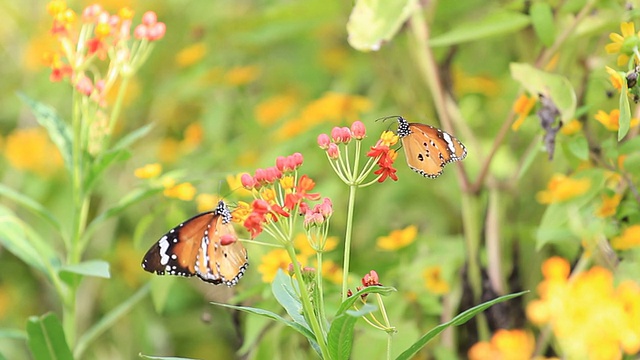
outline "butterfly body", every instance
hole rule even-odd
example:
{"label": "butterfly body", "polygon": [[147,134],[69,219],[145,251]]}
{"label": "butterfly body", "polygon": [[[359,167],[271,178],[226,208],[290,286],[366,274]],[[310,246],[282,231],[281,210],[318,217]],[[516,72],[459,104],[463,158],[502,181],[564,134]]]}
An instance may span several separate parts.
{"label": "butterfly body", "polygon": [[238,281],[243,275],[248,265],[246,248],[238,241],[228,243],[221,239],[237,238],[231,222],[231,215],[225,203],[221,200],[215,210],[199,214],[173,228],[158,240],[146,253],[141,264],[144,270],[160,275],[197,276],[204,281],[214,284],[236,285]]}
{"label": "butterfly body", "polygon": [[456,138],[444,131],[426,124],[414,123],[410,123],[402,117],[397,117],[398,125],[397,134],[401,140],[408,166],[413,170],[423,176],[431,178],[435,178],[441,175],[444,167],[448,163],[462,160],[466,157],[467,153],[466,147]]}

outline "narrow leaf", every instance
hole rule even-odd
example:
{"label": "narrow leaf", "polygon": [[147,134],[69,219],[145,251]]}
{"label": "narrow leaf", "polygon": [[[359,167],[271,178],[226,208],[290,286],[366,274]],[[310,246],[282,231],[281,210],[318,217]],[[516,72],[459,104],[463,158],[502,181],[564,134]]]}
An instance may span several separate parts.
{"label": "narrow leaf", "polygon": [[619,118],[618,141],[620,141],[625,137],[628,132],[630,128],[631,117],[631,113],[629,101],[627,93],[628,93],[627,82],[622,80],[622,87],[620,95],[619,104],[619,111],[620,113]]}
{"label": "narrow leaf", "polygon": [[7,208],[0,206],[0,243],[10,252],[30,266],[46,273],[46,269],[43,265],[43,260],[35,248],[28,239],[25,229],[26,225],[19,219]]}
{"label": "narrow leaf", "polygon": [[550,4],[543,2],[535,2],[531,5],[530,12],[530,16],[534,30],[538,37],[545,46],[550,47],[553,43],[555,39],[555,30],[556,32],[553,16],[553,10]]}
{"label": "narrow leaf", "polygon": [[42,125],[48,132],[51,139],[56,145],[60,152],[64,161],[67,170],[71,171],[72,167],[72,139],[71,132],[67,124],[59,117],[54,109],[48,106],[36,101],[21,93],[18,93],[19,98],[30,107],[40,125]]}
{"label": "narrow leaf", "polygon": [[66,265],[60,268],[59,271],[61,278],[65,280],[69,280],[69,275],[72,274],[86,276],[91,276],[103,278],[110,278],[109,263],[105,261],[101,260],[89,260],[76,264],[70,265]]}
{"label": "narrow leaf", "polygon": [[135,130],[130,132],[116,143],[111,150],[117,150],[126,149],[138,140],[149,133],[153,128],[155,124],[151,123]]}
{"label": "narrow leaf", "polygon": [[362,289],[346,299],[340,306],[338,310],[335,315],[336,318],[343,314],[348,310],[352,308],[356,301],[360,301],[360,296],[366,294],[377,293],[385,296],[393,292],[397,291],[395,288],[386,286],[369,286]]}
{"label": "narrow leaf", "polygon": [[4,328],[5,329],[0,329],[0,338],[9,339],[23,340],[27,340],[27,334],[25,331],[16,329],[12,329]]}
{"label": "narrow leaf", "polygon": [[510,63],[511,76],[523,86],[530,94],[535,95],[541,94],[551,99],[560,112],[563,121],[567,122],[573,119],[575,114],[577,103],[575,92],[571,84],[567,78],[563,76],[546,72],[524,63]]}
{"label": "narrow leaf", "polygon": [[111,150],[106,152],[97,158],[95,160],[92,164],[88,175],[85,181],[85,191],[90,191],[95,185],[109,167],[116,162],[126,160],[132,155],[128,151],[123,149],[117,150]]}
{"label": "narrow leaf", "polygon": [[360,51],[378,51],[384,43],[390,41],[413,13],[419,9],[418,0],[356,0],[347,24],[348,40],[349,44],[354,48]]}
{"label": "narrow leaf", "polygon": [[198,360],[200,359],[193,358],[173,357],[152,356],[142,354],[141,352],[139,355],[139,357],[146,359],[159,360]]}
{"label": "narrow leaf", "polygon": [[479,305],[465,311],[459,314],[447,323],[440,324],[428,332],[405,351],[396,358],[396,360],[409,360],[432,339],[450,326],[458,326],[463,324],[476,315],[493,305],[498,303],[503,302],[522,295],[530,291],[524,291],[522,292],[505,295]]}
{"label": "narrow leaf", "polygon": [[294,321],[311,331],[309,326],[303,314],[303,308],[301,300],[296,296],[297,288],[294,288],[291,281],[291,277],[287,276],[281,269],[279,269],[272,284],[272,291],[276,299]]}
{"label": "narrow leaf", "polygon": [[30,317],[27,323],[28,346],[35,360],[72,360],[73,358],[71,351],[66,341],[64,332],[61,324],[56,315],[52,313],[48,313],[41,317]]}
{"label": "narrow leaf", "polygon": [[328,345],[329,351],[333,360],[349,359],[350,357],[353,344],[354,329],[358,318],[374,311],[378,309],[376,306],[369,304],[365,304],[362,308],[357,311],[349,310],[336,318],[332,321],[328,335]]}
{"label": "narrow leaf", "polygon": [[38,202],[31,198],[23,194],[18,192],[11,188],[3,184],[0,184],[0,197],[4,197],[10,199],[14,201],[33,213],[50,223],[56,230],[61,231],[61,227],[59,222],[57,218],[46,208]]}
{"label": "narrow leaf", "polygon": [[530,17],[517,12],[504,11],[502,12],[492,12],[486,17],[479,20],[475,17],[465,22],[459,23],[453,30],[430,39],[429,43],[432,47],[456,45],[462,43],[516,32],[524,28],[530,24]]}

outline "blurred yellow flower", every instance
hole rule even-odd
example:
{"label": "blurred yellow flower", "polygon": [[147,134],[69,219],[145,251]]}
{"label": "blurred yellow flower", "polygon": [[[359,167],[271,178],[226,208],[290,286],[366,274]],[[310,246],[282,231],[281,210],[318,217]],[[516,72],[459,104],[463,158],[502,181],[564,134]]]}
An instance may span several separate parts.
{"label": "blurred yellow flower", "polygon": [[17,169],[29,171],[42,176],[46,176],[52,174],[62,167],[63,163],[63,159],[56,146],[51,142],[45,129],[37,127],[24,129],[16,129],[6,137],[4,149],[4,155],[12,166]]}
{"label": "blurred yellow flower", "polygon": [[187,67],[199,62],[203,59],[207,51],[207,47],[205,43],[199,42],[184,48],[178,52],[175,56],[175,60],[178,67]]}
{"label": "blurred yellow flower", "polygon": [[296,103],[296,97],[292,95],[276,95],[261,102],[256,108],[254,112],[257,122],[264,126],[272,125],[283,118],[292,111]]}
{"label": "blurred yellow flower", "polygon": [[524,121],[529,115],[531,111],[535,105],[537,101],[537,97],[533,96],[529,97],[525,94],[522,94],[516,101],[513,106],[513,112],[518,115],[517,119],[512,125],[512,130],[517,131]]}
{"label": "blurred yellow flower", "polygon": [[612,42],[605,46],[605,51],[610,54],[620,53],[617,59],[617,66],[625,66],[629,61],[629,56],[633,55],[633,49],[639,45],[640,45],[640,39],[635,32],[635,27],[633,22],[623,22],[620,24],[621,34],[614,33],[610,33],[609,37]]}
{"label": "blurred yellow flower", "polygon": [[342,282],[342,268],[334,262],[330,260],[324,260],[322,263],[322,277],[339,286]]}
{"label": "blurred yellow flower", "polygon": [[180,143],[176,140],[172,138],[165,138],[160,141],[158,147],[158,157],[161,162],[169,164],[177,161],[179,157],[180,150]]}
{"label": "blurred yellow flower", "polygon": [[241,66],[230,69],[226,72],[225,76],[225,80],[227,84],[236,86],[240,86],[245,85],[252,82],[256,80],[260,74],[260,70],[258,66],[252,65],[247,66]]}
{"label": "blurred yellow flower", "polygon": [[245,173],[239,173],[235,175],[230,175],[226,176],[227,186],[228,184],[229,189],[240,197],[248,197],[252,195],[251,191],[244,188],[241,182],[241,176]]}
{"label": "blurred yellow flower", "polygon": [[605,68],[606,70],[609,75],[609,79],[613,87],[619,91],[621,91],[623,84],[624,81],[626,81],[621,74],[617,71],[607,66]]}
{"label": "blurred yellow flower", "polygon": [[570,280],[568,276],[560,277],[569,267],[568,261],[557,257],[552,260],[557,264],[563,263],[561,271],[551,271],[543,272],[545,278],[538,286],[539,299],[529,303],[526,310],[528,319],[540,326],[550,326],[562,351],[563,356],[570,359],[618,359],[622,358],[621,349],[628,354],[636,353],[640,347],[640,327],[637,326],[640,313],[637,312],[640,306],[629,306],[630,301],[637,303],[640,299],[640,291],[637,284],[631,283],[614,287],[613,275],[609,270],[596,266],[585,272],[576,274]]}
{"label": "blurred yellow flower", "polygon": [[539,203],[546,204],[555,203],[565,201],[583,194],[590,188],[591,184],[589,179],[574,179],[561,174],[557,174],[552,177],[547,186],[547,190],[544,190],[537,193],[536,198]]}
{"label": "blurred yellow flower", "polygon": [[194,197],[196,193],[195,187],[191,184],[187,182],[184,182],[164,189],[163,193],[166,197],[175,198],[185,201],[191,201]]}
{"label": "blurred yellow flower", "polygon": [[204,212],[213,210],[217,205],[220,200],[220,196],[214,194],[210,194],[202,193],[197,195],[195,199],[197,206],[197,210],[200,212]]}
{"label": "blurred yellow flower", "polygon": [[442,276],[442,271],[441,266],[438,265],[434,266],[430,266],[425,269],[422,274],[425,281],[425,288],[430,292],[437,295],[447,294],[450,290],[449,284]]}
{"label": "blurred yellow flower", "polygon": [[572,135],[582,130],[583,126],[582,122],[576,119],[574,119],[564,125],[561,129],[560,132],[565,135]]}
{"label": "blurred yellow flower", "polygon": [[250,204],[246,202],[242,201],[238,201],[237,206],[232,212],[232,221],[239,224],[243,224],[249,215],[252,211],[252,208]]}
{"label": "blurred yellow flower", "polygon": [[[266,283],[271,283],[274,279],[277,273],[278,269],[282,269],[286,273],[288,272],[289,264],[291,264],[291,260],[288,255],[287,251],[284,249],[276,249],[269,252],[265,255],[261,257],[261,262],[258,267],[258,271],[262,276],[262,281]],[[298,262],[304,265],[303,259],[297,256]]]}
{"label": "blurred yellow flower", "polygon": [[394,230],[387,236],[382,236],[378,238],[376,244],[378,248],[384,250],[388,251],[392,251],[397,250],[406,246],[412,243],[415,239],[417,235],[417,228],[415,225],[411,225],[401,230]]}
{"label": "blurred yellow flower", "polygon": [[602,203],[600,207],[596,211],[596,216],[603,218],[614,216],[616,212],[622,198],[622,194],[614,194],[611,196],[604,194],[602,197]]}
{"label": "blurred yellow flower", "polygon": [[[298,251],[299,255],[305,258],[315,257],[316,251],[312,247],[306,235],[302,233],[298,233],[294,238],[293,242],[294,246]],[[337,237],[333,236],[327,237],[323,252],[328,252],[335,249],[337,247],[338,241]]]}
{"label": "blurred yellow flower", "polygon": [[640,225],[632,225],[624,230],[621,236],[616,237],[611,241],[611,245],[614,249],[619,250],[628,250],[632,248],[640,246]]}
{"label": "blurred yellow flower", "polygon": [[464,70],[457,66],[453,68],[453,87],[456,94],[460,96],[466,94],[472,93],[481,94],[491,97],[495,97],[500,91],[500,86],[496,80],[487,76],[472,76],[464,72]]}
{"label": "blurred yellow flower", "polygon": [[184,137],[181,143],[181,149],[185,152],[191,152],[201,144],[204,136],[204,131],[201,122],[195,122],[190,124],[185,128],[184,133]]}
{"label": "blurred yellow flower", "polygon": [[511,330],[500,329],[495,332],[489,342],[479,342],[473,345],[469,350],[467,355],[469,360],[530,360],[535,348],[535,340],[532,334],[524,330],[517,329]]}
{"label": "blurred yellow flower", "polygon": [[162,165],[158,163],[153,163],[151,164],[147,164],[142,167],[138,168],[134,170],[134,176],[141,179],[146,179],[155,178],[159,176],[162,171]]}
{"label": "blurred yellow flower", "polygon": [[[598,121],[608,129],[606,130],[614,131],[618,131],[619,127],[619,118],[620,112],[617,108],[608,113],[604,112],[605,111],[600,110],[596,113],[594,117]],[[634,127],[640,124],[640,120],[636,118],[632,118],[630,122],[630,127]]]}

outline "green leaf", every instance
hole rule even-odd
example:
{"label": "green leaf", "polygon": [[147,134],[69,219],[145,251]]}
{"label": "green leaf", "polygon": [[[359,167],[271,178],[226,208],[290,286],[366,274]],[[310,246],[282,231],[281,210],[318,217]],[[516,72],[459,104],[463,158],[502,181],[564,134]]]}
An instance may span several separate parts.
{"label": "green leaf", "polygon": [[136,305],[149,294],[150,290],[149,283],[138,290],[137,292],[104,316],[86,331],[82,335],[78,340],[77,344],[74,350],[74,357],[79,359],[83,358],[83,354],[87,347],[103,333],[112,326],[131,310]]}
{"label": "green leaf", "polygon": [[566,145],[569,151],[575,156],[579,159],[585,161],[589,159],[589,153],[588,142],[584,136],[574,136],[566,140]]}
{"label": "green leaf", "polygon": [[623,143],[618,147],[619,153],[619,155],[626,155],[640,152],[640,137],[635,137],[633,138],[628,140]]}
{"label": "green leaf", "polygon": [[28,346],[35,360],[72,360],[73,358],[71,351],[66,341],[64,332],[61,324],[56,315],[52,313],[48,313],[41,317],[30,317],[27,323]]}
{"label": "green leaf", "polygon": [[115,144],[111,150],[117,150],[126,149],[130,147],[134,143],[141,138],[149,133],[153,129],[154,125],[153,123],[146,125],[141,127],[133,131],[128,133],[127,135],[123,137],[117,142]]}
{"label": "green leaf", "polygon": [[336,360],[349,359],[350,357],[353,344],[354,329],[358,318],[377,310],[376,306],[369,304],[365,304],[362,308],[357,311],[349,310],[344,313],[333,320],[330,327],[328,335],[328,347],[331,355],[331,359]]}
{"label": "green leaf", "polygon": [[294,321],[304,327],[311,332],[310,328],[303,314],[303,308],[302,303],[298,296],[296,295],[298,291],[296,285],[292,285],[291,278],[284,273],[281,269],[278,269],[274,280],[271,286],[273,294],[276,299]]}
{"label": "green leaf", "polygon": [[400,28],[415,11],[419,10],[418,0],[356,0],[347,24],[348,40],[349,44],[354,48],[360,51],[378,51],[384,43],[389,41],[393,38]]}
{"label": "green leaf", "polygon": [[215,305],[229,308],[242,311],[261,316],[274,320],[291,328],[297,331],[306,337],[311,343],[317,347],[314,334],[306,328],[299,324],[293,321],[288,320],[284,318],[279,315],[267,310],[257,308],[241,306],[219,303],[211,302],[211,304]]}
{"label": "green leaf", "polygon": [[518,297],[529,292],[530,291],[524,291],[522,292],[505,295],[476,306],[461,313],[448,322],[438,325],[424,335],[410,347],[396,358],[396,360],[409,360],[432,339],[450,326],[460,326],[479,313],[485,310],[495,304],[509,300],[513,298]]}
{"label": "green leaf", "polygon": [[352,308],[356,301],[360,301],[361,295],[368,294],[377,293],[386,296],[393,292],[397,291],[395,288],[386,286],[369,286],[363,288],[355,293],[351,296],[346,299],[340,306],[338,310],[335,315],[335,319],[343,314],[348,310]]}
{"label": "green leaf", "polygon": [[163,277],[153,276],[150,282],[151,286],[151,295],[153,304],[155,309],[157,313],[162,313],[167,303],[169,296],[171,290],[177,278],[171,276],[167,277]]}
{"label": "green leaf", "polygon": [[72,170],[72,138],[70,129],[64,121],[59,117],[54,109],[48,106],[36,101],[21,93],[18,93],[19,98],[30,107],[40,125],[44,127],[48,132],[51,139],[57,146],[61,154],[68,172]]}
{"label": "green leaf", "polygon": [[28,226],[19,219],[6,207],[0,205],[0,242],[7,250],[30,266],[46,273],[42,258],[36,249],[28,239],[25,229]]}
{"label": "green leaf", "polygon": [[475,17],[459,25],[450,31],[446,33],[436,36],[429,40],[429,44],[433,47],[454,45],[462,43],[516,32],[526,27],[530,24],[530,18],[518,12],[506,11],[500,11],[496,12],[490,12],[488,16],[479,20]]}
{"label": "green leaf", "polygon": [[159,360],[200,360],[198,359],[193,358],[173,357],[152,356],[151,356],[142,354],[140,352],[139,357],[146,359]]}
{"label": "green leaf", "polygon": [[530,16],[534,30],[538,37],[545,46],[550,47],[553,43],[555,39],[555,27],[553,15],[553,10],[547,2],[535,2],[531,5],[530,12]]}
{"label": "green leaf", "polygon": [[621,141],[626,135],[630,129],[631,113],[629,101],[627,94],[627,90],[628,90],[626,81],[622,81],[622,87],[620,95],[619,104],[619,111],[620,113],[619,118],[618,141]]}
{"label": "green leaf", "polygon": [[0,184],[0,197],[8,198],[14,201],[22,206],[45,220],[51,224],[56,230],[61,231],[61,226],[58,220],[48,209],[43,206],[38,202],[27,196],[18,192],[7,186],[3,184]]}
{"label": "green leaf", "polygon": [[91,276],[103,278],[110,278],[109,263],[105,261],[101,260],[89,260],[77,264],[69,265],[64,266],[59,269],[60,277],[64,280],[68,282],[72,281],[76,277],[73,275]]}
{"label": "green leaf", "polygon": [[27,340],[27,334],[25,331],[16,329],[2,328],[4,329],[0,329],[0,338],[7,339],[23,340]]}
{"label": "green leaf", "polygon": [[522,85],[530,94],[534,95],[541,94],[552,99],[555,105],[561,113],[561,118],[565,123],[573,119],[576,109],[576,97],[575,92],[570,82],[566,77],[559,75],[545,72],[525,63],[510,63],[511,76]]}
{"label": "green leaf", "polygon": [[85,180],[85,186],[84,184],[85,191],[90,191],[94,187],[97,182],[97,180],[101,179],[105,171],[113,164],[118,161],[128,160],[131,156],[129,151],[122,149],[116,150],[110,150],[100,155],[91,165],[90,171]]}

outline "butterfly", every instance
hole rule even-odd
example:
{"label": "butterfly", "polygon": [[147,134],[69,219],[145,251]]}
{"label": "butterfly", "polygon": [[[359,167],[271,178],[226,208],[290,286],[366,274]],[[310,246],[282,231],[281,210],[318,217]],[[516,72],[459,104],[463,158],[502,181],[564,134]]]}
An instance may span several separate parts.
{"label": "butterfly", "polygon": [[189,277],[196,275],[205,282],[230,286],[236,285],[248,266],[247,252],[243,245],[238,241],[235,231],[231,223],[231,214],[226,204],[221,200],[214,210],[199,214],[176,226],[160,238],[147,252],[142,261],[142,268],[146,271],[160,275],[173,275]]}
{"label": "butterfly", "polygon": [[441,175],[444,167],[448,163],[462,160],[466,157],[467,153],[466,147],[456,138],[444,131],[426,124],[414,123],[410,123],[402,117],[398,115],[397,119],[398,123],[397,134],[400,138],[405,152],[405,156],[409,167],[416,172],[423,176],[431,178],[435,178]]}

